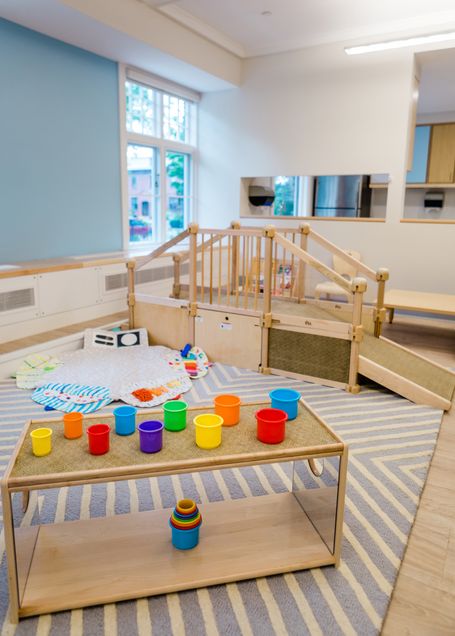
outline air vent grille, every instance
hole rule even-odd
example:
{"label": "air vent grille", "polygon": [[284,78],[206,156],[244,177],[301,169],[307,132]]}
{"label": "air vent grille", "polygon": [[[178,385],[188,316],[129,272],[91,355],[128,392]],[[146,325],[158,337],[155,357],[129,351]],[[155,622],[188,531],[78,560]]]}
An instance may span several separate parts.
{"label": "air vent grille", "polygon": [[0,312],[5,312],[12,311],[24,308],[33,307],[35,304],[35,297],[34,288],[26,288],[24,289],[15,290],[0,293]]}
{"label": "air vent grille", "polygon": [[[135,281],[137,285],[173,278],[173,265],[169,265],[150,269],[146,269],[136,272]],[[127,288],[127,273],[119,273],[117,274],[109,274],[105,276],[105,291],[108,292]],[[181,274],[185,274],[189,272],[189,267],[188,263],[184,263],[181,268]],[[198,264],[198,269],[200,268],[200,264]]]}
{"label": "air vent grille", "polygon": [[105,276],[105,291],[107,292],[116,290],[126,288],[127,284],[127,273],[120,273],[118,274],[110,274]]}

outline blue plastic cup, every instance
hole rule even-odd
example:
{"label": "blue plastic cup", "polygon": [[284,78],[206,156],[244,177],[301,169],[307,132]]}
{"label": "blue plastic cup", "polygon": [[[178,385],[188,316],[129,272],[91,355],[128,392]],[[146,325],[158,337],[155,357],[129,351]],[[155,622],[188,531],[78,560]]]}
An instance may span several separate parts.
{"label": "blue plastic cup", "polygon": [[171,527],[172,535],[172,543],[175,548],[182,550],[186,550],[191,549],[197,546],[199,541],[199,531],[200,525],[190,530],[181,530],[173,526],[169,520],[169,526]]}
{"label": "blue plastic cup", "polygon": [[296,390],[284,388],[280,388],[270,391],[269,396],[271,399],[271,407],[273,408],[282,410],[286,412],[288,416],[288,421],[295,419],[298,413],[298,404],[301,394]]}
{"label": "blue plastic cup", "polygon": [[136,428],[135,419],[137,409],[131,406],[124,405],[126,406],[121,406],[114,409],[113,413],[115,417],[115,430],[116,434],[121,435],[129,435],[134,433]]}

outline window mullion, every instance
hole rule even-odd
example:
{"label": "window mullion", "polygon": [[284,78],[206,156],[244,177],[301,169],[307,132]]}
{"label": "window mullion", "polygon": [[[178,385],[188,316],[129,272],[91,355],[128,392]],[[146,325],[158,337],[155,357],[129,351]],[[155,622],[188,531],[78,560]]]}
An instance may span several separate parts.
{"label": "window mullion", "polygon": [[166,216],[167,208],[168,204],[167,185],[166,160],[166,151],[164,144],[160,144],[160,165],[161,169],[160,174],[160,193],[161,195],[160,200],[161,204],[160,233],[161,242],[165,242],[167,233]]}

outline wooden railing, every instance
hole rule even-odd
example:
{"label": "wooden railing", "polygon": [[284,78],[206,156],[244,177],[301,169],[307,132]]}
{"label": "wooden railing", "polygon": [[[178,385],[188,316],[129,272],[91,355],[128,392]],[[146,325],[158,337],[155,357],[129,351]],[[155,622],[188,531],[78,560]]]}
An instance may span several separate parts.
{"label": "wooden railing", "polygon": [[[265,372],[267,367],[268,335],[273,322],[272,299],[278,298],[297,303],[305,301],[305,267],[311,267],[352,296],[352,304],[347,302],[348,320],[340,323],[335,316],[316,320],[318,332],[323,330],[325,334],[351,340],[349,375],[348,385],[351,391],[358,390],[357,378],[359,359],[359,349],[363,331],[362,321],[363,297],[367,284],[365,279],[359,278],[349,281],[327,265],[307,252],[308,235],[312,237],[325,247],[345,260],[362,273],[377,280],[376,273],[303,225],[297,229],[283,231],[271,226],[263,228],[245,228],[234,222],[229,229],[200,228],[195,224],[148,255],[128,264],[128,291],[131,325],[134,319],[134,292],[135,270],[149,263],[154,259],[167,255],[173,258],[174,270],[173,298],[182,298],[188,291],[189,315],[195,318],[199,308],[213,307],[249,315],[261,315],[263,327],[263,354],[262,367]],[[185,286],[181,284],[181,265],[189,261],[189,283]],[[312,321],[308,321],[307,326],[301,325],[302,329],[316,334],[316,328]],[[174,249],[189,236],[189,249],[179,250]],[[346,329],[339,333],[339,324],[344,324]]]}
{"label": "wooden railing", "polygon": [[[308,255],[308,239],[310,238],[334,255],[335,255],[354,268],[358,275],[362,275],[376,283],[377,287],[373,318],[374,322],[374,335],[379,337],[386,314],[384,305],[385,286],[390,274],[386,268],[381,268],[375,271],[367,265],[349,254],[312,229],[309,224],[303,223],[297,228],[276,229],[276,235],[287,239],[287,244],[282,243],[277,239],[274,243],[274,253],[276,258],[278,246],[281,245],[283,249],[281,256],[283,263],[287,260],[286,253],[296,254],[291,249],[290,242],[294,246],[298,246]],[[305,283],[306,279],[305,272],[306,265],[311,265],[310,259],[301,257],[298,261],[297,269],[295,275],[290,296],[299,302],[306,300]],[[335,279],[326,272],[329,268],[319,261],[313,259],[312,266],[325,276],[346,290],[339,278]],[[295,270],[293,261],[291,270]],[[340,277],[346,282],[346,278]]]}
{"label": "wooden railing", "polygon": [[[375,335],[380,335],[382,322],[385,318],[384,298],[385,284],[389,276],[387,269],[380,269],[375,271],[316,232],[307,224],[302,224],[297,228],[280,229],[269,226],[265,228],[241,227],[238,222],[233,222],[229,228],[200,228],[194,224],[149,254],[128,263],[129,273],[129,298],[134,304],[134,272],[161,256],[169,256],[173,259],[174,277],[172,296],[179,299],[187,289],[190,303],[212,304],[250,311],[271,312],[271,298],[288,299],[295,302],[305,302],[306,267],[309,266],[352,295],[352,314],[357,314],[354,285],[324,263],[308,253],[308,239],[310,238],[354,268],[358,273],[378,284],[373,318]],[[181,285],[182,264],[189,261],[189,285]],[[189,247],[179,251],[173,248],[189,237]]]}

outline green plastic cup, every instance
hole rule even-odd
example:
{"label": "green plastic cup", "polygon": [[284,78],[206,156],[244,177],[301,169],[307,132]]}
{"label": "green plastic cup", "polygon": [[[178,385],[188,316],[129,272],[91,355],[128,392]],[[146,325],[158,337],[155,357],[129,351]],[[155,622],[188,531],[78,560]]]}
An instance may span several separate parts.
{"label": "green plastic cup", "polygon": [[188,405],[187,403],[181,400],[172,400],[163,404],[164,418],[164,429],[171,431],[179,431],[185,429],[186,425],[186,420]]}

